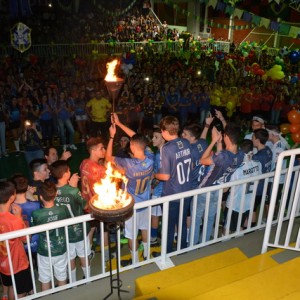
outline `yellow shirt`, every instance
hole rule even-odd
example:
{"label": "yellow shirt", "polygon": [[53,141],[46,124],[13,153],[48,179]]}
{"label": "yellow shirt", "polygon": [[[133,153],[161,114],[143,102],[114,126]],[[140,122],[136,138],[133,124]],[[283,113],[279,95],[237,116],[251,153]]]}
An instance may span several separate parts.
{"label": "yellow shirt", "polygon": [[90,110],[91,114],[91,117],[92,121],[97,122],[106,122],[107,120],[107,112],[111,107],[109,100],[103,97],[102,98],[98,100],[99,99],[94,98],[89,101],[88,102],[86,106]]}

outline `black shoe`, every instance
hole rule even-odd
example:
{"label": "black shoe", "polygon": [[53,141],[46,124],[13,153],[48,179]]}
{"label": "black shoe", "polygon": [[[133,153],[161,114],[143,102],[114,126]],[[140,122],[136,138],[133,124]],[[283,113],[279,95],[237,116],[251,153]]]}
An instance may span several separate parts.
{"label": "black shoe", "polygon": [[156,238],[155,240],[151,241],[150,242],[150,247],[156,247],[160,246],[159,240]]}
{"label": "black shoe", "polygon": [[152,255],[154,258],[161,256],[161,252],[159,252],[154,251],[153,250]]}
{"label": "black shoe", "polygon": [[122,267],[124,267],[128,266],[132,264],[132,259],[127,259],[129,260],[121,260],[121,263],[120,263]]}

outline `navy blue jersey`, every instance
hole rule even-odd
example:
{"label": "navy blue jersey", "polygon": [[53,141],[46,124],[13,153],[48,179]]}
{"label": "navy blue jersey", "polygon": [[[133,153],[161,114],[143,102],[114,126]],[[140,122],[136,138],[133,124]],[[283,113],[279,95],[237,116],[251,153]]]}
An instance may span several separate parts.
{"label": "navy blue jersey", "polygon": [[[253,155],[252,159],[260,162],[262,166],[262,174],[266,173],[271,172],[273,154],[271,150],[267,145],[266,147],[260,150],[255,154]],[[261,180],[258,185],[256,193],[258,196],[262,195],[263,191],[264,184],[264,180]]]}
{"label": "navy blue jersey", "polygon": [[162,196],[164,196],[182,192],[187,191],[192,189],[191,173],[192,167],[192,158],[190,144],[186,139],[181,138],[177,138],[173,140],[166,143],[161,149],[161,168],[158,173],[170,175],[170,180],[165,181],[163,189]]}
{"label": "navy blue jersey", "polygon": [[217,153],[212,156],[213,163],[209,171],[203,179],[199,187],[205,187],[222,184],[228,182],[233,172],[242,164],[245,154],[240,150],[235,154],[227,150],[222,150],[221,152]]}
{"label": "navy blue jersey", "polygon": [[128,180],[127,187],[127,191],[134,199],[136,203],[151,199],[150,198],[151,180],[152,180],[154,161],[154,155],[148,147],[145,151],[146,158],[142,161],[138,159],[134,158],[123,158],[115,157],[115,164],[125,170],[125,174]]}
{"label": "navy blue jersey", "polygon": [[204,139],[200,139],[195,143],[190,145],[191,149],[192,161],[192,170],[191,174],[192,188],[194,189],[199,187],[201,176],[203,172],[202,168],[201,170],[202,165],[200,164],[200,160],[205,150],[207,149],[208,145],[206,140]]}
{"label": "navy blue jersey", "polygon": [[271,172],[272,162],[273,154],[271,150],[267,145],[266,147],[260,150],[255,154],[253,155],[252,159],[260,162],[262,166],[262,171],[263,175],[265,173]]}

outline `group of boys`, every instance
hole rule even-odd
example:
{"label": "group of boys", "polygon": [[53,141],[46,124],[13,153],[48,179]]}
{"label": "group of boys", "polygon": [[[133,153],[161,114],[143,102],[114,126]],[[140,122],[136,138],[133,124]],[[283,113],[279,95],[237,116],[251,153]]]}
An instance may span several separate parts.
{"label": "group of boys", "polygon": [[[264,127],[263,119],[253,118],[253,128],[256,122],[261,122],[261,128],[254,129],[252,138],[243,142],[239,150],[240,129],[234,124],[227,124],[220,112],[216,111],[215,117],[224,125],[223,133],[212,124],[213,117],[208,117],[203,131],[206,137],[208,129],[212,127],[211,143],[196,143],[196,139],[192,142],[179,135],[180,126],[177,117],[165,116],[160,122],[160,126],[154,130],[153,143],[160,150],[155,157],[148,145],[147,139],[142,135],[136,133],[121,122],[116,113],[111,116],[110,136],[106,150],[104,141],[100,138],[92,138],[86,143],[90,156],[80,164],[81,184],[81,193],[77,186],[79,178],[77,174],[72,178],[67,160],[58,160],[57,153],[47,154],[48,161],[39,159],[30,163],[33,176],[29,190],[27,179],[20,175],[9,181],[1,183],[0,196],[0,207],[1,233],[20,229],[30,225],[39,225],[82,215],[89,211],[88,202],[95,193],[93,187],[94,183],[105,176],[105,165],[98,162],[104,159],[123,171],[129,181],[126,186],[127,192],[134,198],[135,204],[151,199],[151,186],[153,190],[153,198],[185,192],[195,188],[219,185],[233,179],[240,179],[238,175],[241,168],[255,169],[254,175],[270,171],[278,154],[278,136],[274,130],[270,134],[273,138],[272,142],[277,149],[275,155],[266,144],[269,139],[269,133]],[[50,266],[53,266],[58,285],[66,284],[68,277],[67,271],[68,259],[70,260],[71,272],[69,279],[72,283],[76,281],[76,269],[75,258],[79,256],[84,276],[89,277],[91,261],[84,259],[91,254],[90,246],[96,227],[92,223],[89,237],[85,236],[82,224],[69,225],[69,257],[67,257],[66,237],[63,228],[49,231],[49,239],[45,232],[38,234],[37,239],[32,241],[31,251],[37,254],[37,264],[42,290],[51,288]],[[191,197],[183,199],[183,212],[180,219],[180,199],[169,202],[167,245],[167,252],[173,252],[175,230],[181,227],[180,248],[187,247],[189,236],[186,219],[194,213],[195,230],[192,241],[195,245],[201,241],[202,234],[207,242],[211,237],[218,206],[218,192],[211,192],[207,222],[200,233],[206,206],[206,194],[200,194],[193,206]],[[136,219],[132,217],[125,221],[125,236],[128,240],[133,262],[139,262],[137,235],[141,229],[143,249],[143,259],[149,258],[148,237],[149,217],[148,208],[136,210]],[[21,282],[29,268],[28,260],[22,243],[23,238],[13,240],[17,250],[11,255],[24,263],[13,266],[18,294],[21,296],[31,292],[32,288],[31,276],[26,276],[26,286]],[[122,158],[113,156],[113,143],[118,127],[130,137],[131,158]],[[8,260],[8,256],[0,255],[0,260],[4,261],[5,268],[0,269],[3,284],[9,288],[9,293],[13,293]],[[153,222],[150,236],[156,240],[159,216],[161,215],[161,206],[154,206],[151,213]],[[30,199],[39,201],[26,212],[25,203],[28,194]],[[262,187],[259,182],[256,195],[255,208],[260,204]],[[233,208],[235,220],[240,208],[237,203]],[[210,166],[208,171],[202,173],[201,166]],[[249,210],[248,201],[243,207],[245,212]],[[195,129],[186,127],[185,135]],[[236,231],[236,221],[229,228]],[[192,176],[194,167],[198,169],[197,174]],[[258,150],[252,157],[253,146]],[[51,252],[51,265],[49,259],[49,248]],[[107,237],[104,246],[107,251]],[[193,212],[191,208],[195,208],[197,212]],[[281,147],[283,152],[285,145]],[[194,155],[198,151],[198,157]],[[25,208],[21,213],[21,207]]]}

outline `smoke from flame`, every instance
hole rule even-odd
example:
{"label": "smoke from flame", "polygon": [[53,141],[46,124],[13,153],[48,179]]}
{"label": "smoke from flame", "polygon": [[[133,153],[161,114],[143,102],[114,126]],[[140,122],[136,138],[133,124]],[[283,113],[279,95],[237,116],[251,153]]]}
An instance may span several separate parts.
{"label": "smoke from flame", "polygon": [[[126,186],[128,179],[118,171],[113,169],[110,163],[107,163],[106,176],[97,183],[94,184],[94,190],[98,197],[92,204],[96,207],[102,209],[110,210],[111,209],[119,209],[126,206],[130,204],[132,199],[130,195],[126,191]],[[125,183],[125,190],[118,188],[118,184],[121,180]]]}

